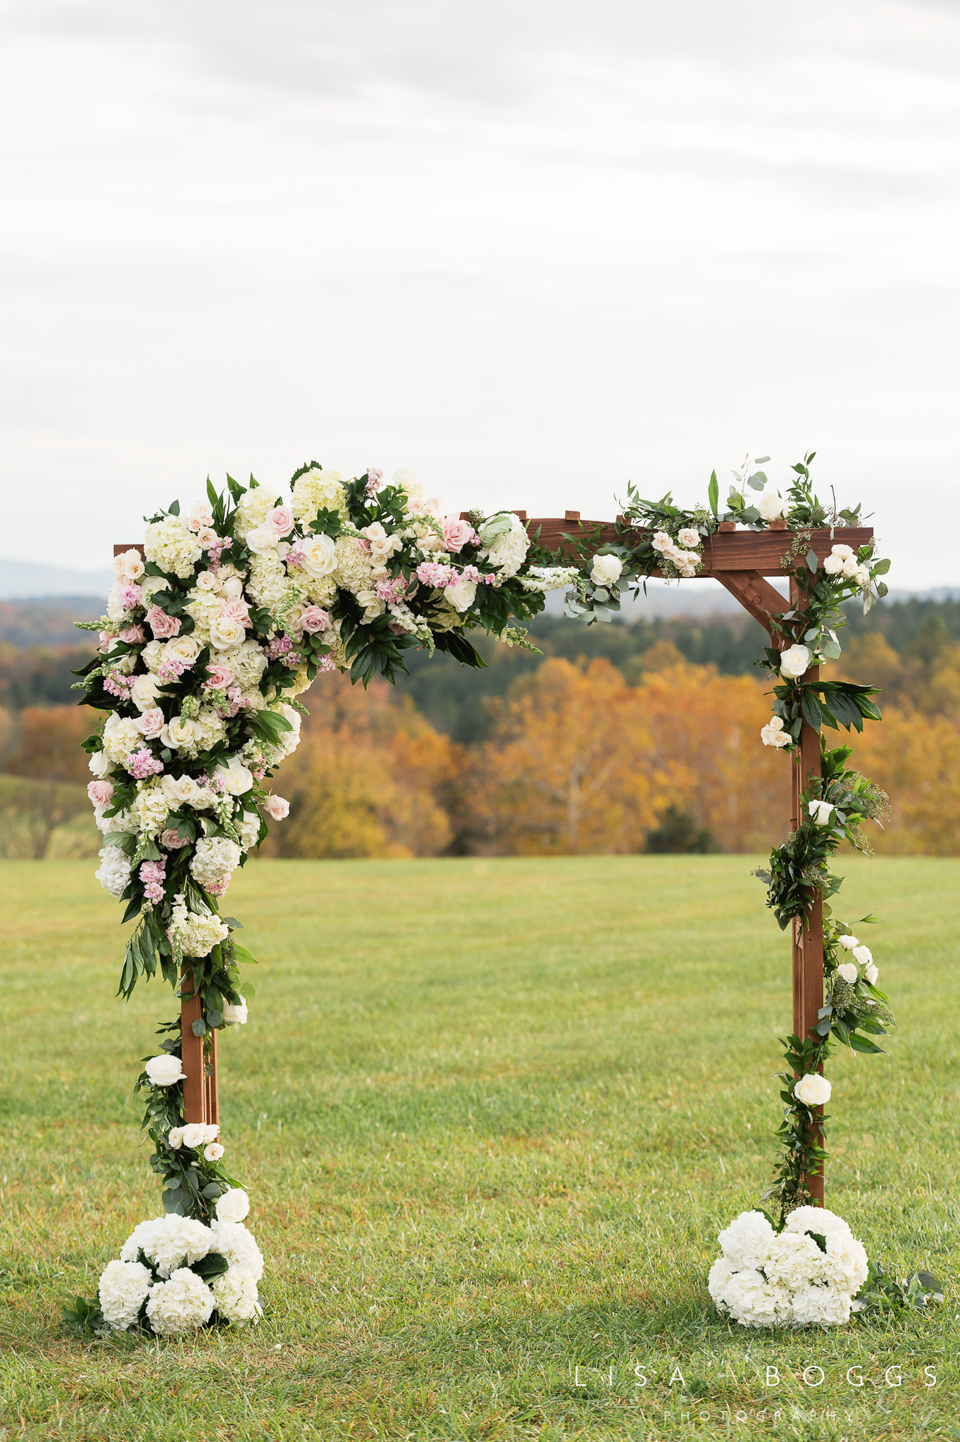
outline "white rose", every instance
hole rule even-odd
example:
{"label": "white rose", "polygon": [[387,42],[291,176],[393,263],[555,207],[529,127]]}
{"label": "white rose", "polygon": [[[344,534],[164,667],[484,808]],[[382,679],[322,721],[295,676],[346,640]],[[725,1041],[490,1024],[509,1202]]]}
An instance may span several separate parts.
{"label": "white rose", "polygon": [[305,537],[301,544],[302,567],[308,576],[318,578],[332,574],[337,565],[337,555],[334,541],[327,534]]}
{"label": "white rose", "polygon": [[113,558],[113,571],[118,581],[123,584],[136,584],[145,573],[144,561],[137,549],[130,549]]}
{"label": "white rose", "polygon": [[845,544],[838,543],[833,545],[831,553],[841,558],[841,560],[848,559],[855,555],[851,547]]}
{"label": "white rose", "polygon": [[214,1205],[218,1221],[240,1223],[249,1213],[249,1199],[245,1191],[240,1188],[229,1188]]}
{"label": "white rose", "polygon": [[223,1007],[223,1019],[225,1025],[246,1024],[248,1017],[247,1002],[243,1001],[239,1004],[224,1002]]}
{"label": "white rose", "polygon": [[164,774],[161,778],[161,790],[168,801],[173,807],[183,804],[189,804],[195,800],[201,789],[194,778],[186,776],[175,777],[169,774]]}
{"label": "white rose", "polygon": [[204,1124],[199,1124],[195,1123],[186,1125],[183,1129],[183,1145],[191,1149],[195,1149],[202,1145],[206,1139],[206,1129]]}
{"label": "white rose", "polygon": [[227,767],[218,766],[214,773],[214,779],[221,781],[224,791],[231,795],[238,796],[249,790],[253,785],[253,776],[250,770],[240,761],[239,757],[233,756]]}
{"label": "white rose", "polygon": [[198,589],[210,592],[218,591],[220,587],[220,582],[216,574],[210,571],[206,571],[199,573],[195,581]]}
{"label": "white rose", "polygon": [[871,578],[869,566],[865,565],[859,565],[853,577],[861,588],[867,587],[870,583]]}
{"label": "white rose", "polygon": [[224,580],[221,589],[222,593],[227,596],[240,597],[243,593],[243,583],[239,576],[231,575]]}
{"label": "white rose", "polygon": [[205,1146],[203,1155],[206,1160],[210,1162],[215,1162],[220,1160],[224,1154],[224,1148],[222,1144],[213,1141]]}
{"label": "white rose", "polygon": [[763,521],[769,522],[782,516],[783,501],[779,494],[774,489],[767,489],[758,495],[755,504]]}
{"label": "white rose", "polygon": [[808,812],[817,826],[827,826],[831,824],[831,818],[835,808],[835,804],[820,800],[811,800],[808,805]]}
{"label": "white rose", "polygon": [[765,746],[771,746],[778,749],[791,744],[792,740],[790,733],[784,730],[783,722],[780,717],[775,716],[760,730],[761,740]]}
{"label": "white rose", "polygon": [[185,1078],[180,1058],[165,1053],[156,1056],[147,1061],[145,1068],[146,1075],[151,1084],[155,1086],[169,1086]]}
{"label": "white rose", "polygon": [[806,670],[810,668],[813,658],[809,648],[801,644],[795,644],[783,651],[780,666],[781,674],[786,677],[796,679],[802,676]]}
{"label": "white rose", "polygon": [[607,554],[595,556],[590,576],[591,583],[600,586],[609,586],[615,584],[622,572],[623,566],[622,561],[617,556]]}
{"label": "white rose", "polygon": [[196,730],[196,723],[192,719],[181,716],[176,716],[164,727],[161,733],[161,739],[164,745],[176,748],[189,745],[194,738]]}
{"label": "white rose", "polygon": [[171,639],[166,644],[164,659],[188,663],[193,663],[197,658],[202,648],[200,643],[194,635],[189,634]]}
{"label": "white rose", "polygon": [[242,623],[223,616],[218,616],[212,619],[210,627],[210,640],[213,647],[222,650],[238,646],[243,642],[246,636],[246,630]]}
{"label": "white rose", "polygon": [[272,527],[266,524],[262,524],[250,531],[245,538],[246,544],[253,554],[260,555],[276,554],[279,537]]}
{"label": "white rose", "polygon": [[679,529],[677,539],[680,545],[687,548],[695,548],[699,547],[701,537],[697,531],[688,527]]}
{"label": "white rose", "polygon": [[871,962],[865,968],[864,976],[866,981],[871,985],[875,985],[878,979],[879,973],[877,966]]}
{"label": "white rose", "polygon": [[156,698],[160,683],[155,675],[148,672],[137,676],[131,689],[131,699],[141,712],[151,709],[156,705]]}
{"label": "white rose", "polygon": [[184,1128],[180,1127],[170,1129],[167,1138],[168,1146],[172,1149],[179,1149],[184,1143]]}
{"label": "white rose", "polygon": [[838,975],[845,981],[849,983],[855,983],[858,977],[858,971],[856,966],[852,963],[844,963],[838,966],[837,971]]}
{"label": "white rose", "polygon": [[858,939],[852,935],[849,934],[838,937],[839,945],[848,950],[853,950],[860,945]]}
{"label": "white rose", "polygon": [[88,768],[97,779],[104,779],[114,771],[114,765],[104,751],[100,750],[90,755],[88,762]]}
{"label": "white rose", "polygon": [[807,1107],[826,1105],[830,1099],[832,1088],[831,1083],[817,1072],[804,1074],[794,1085],[793,1093],[797,1100]]}
{"label": "white rose", "polygon": [[473,603],[476,595],[477,583],[467,580],[461,580],[454,585],[445,589],[444,596],[448,603],[461,613],[465,612]]}
{"label": "white rose", "polygon": [[853,956],[855,961],[860,965],[867,965],[873,962],[872,951],[864,944],[853,949]]}
{"label": "white rose", "polygon": [[859,562],[855,556],[850,556],[844,560],[842,570],[843,576],[849,579],[854,579],[859,568]]}
{"label": "white rose", "polygon": [[843,558],[832,553],[823,560],[823,568],[826,573],[832,575],[837,575],[841,573],[844,563]]}

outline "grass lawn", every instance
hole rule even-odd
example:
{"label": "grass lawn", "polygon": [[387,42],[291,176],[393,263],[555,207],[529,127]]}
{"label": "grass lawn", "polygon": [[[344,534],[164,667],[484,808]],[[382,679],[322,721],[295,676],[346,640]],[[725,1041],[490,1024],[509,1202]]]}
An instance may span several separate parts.
{"label": "grass lawn", "polygon": [[136,1222],[159,1212],[159,1193],[139,1143],[132,1083],[158,1021],[176,1013],[170,990],[151,982],[125,1008],[113,999],[122,956],[118,906],[92,880],[92,862],[0,862],[2,933],[0,1442],[6,1439],[498,1439],[750,1437],[797,1439],[960,1437],[960,1286],[957,1263],[958,992],[956,905],[960,860],[846,860],[845,917],[877,908],[887,924],[868,934],[902,1027],[887,1058],[836,1057],[827,1198],[874,1254],[901,1271],[926,1266],[946,1281],[948,1302],[932,1315],[860,1322],[834,1333],[749,1333],[716,1317],[704,1287],[720,1227],[756,1200],[771,1168],[779,1036],[790,1028],[789,953],[745,857],[640,857],[576,859],[252,863],[232,886],[228,909],[246,923],[245,941],[261,960],[250,1022],[222,1039],[221,1102],[228,1162],[250,1190],[253,1228],[267,1259],[264,1323],[168,1344],[123,1336],[89,1344],[66,1335],[59,1320],[65,1299],[95,1292],[98,1275]]}

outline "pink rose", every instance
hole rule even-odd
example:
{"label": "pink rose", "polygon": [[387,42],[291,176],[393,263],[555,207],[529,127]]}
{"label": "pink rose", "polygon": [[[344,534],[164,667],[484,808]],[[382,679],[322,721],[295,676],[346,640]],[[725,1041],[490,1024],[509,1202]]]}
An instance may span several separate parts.
{"label": "pink rose", "polygon": [[168,639],[178,635],[181,627],[180,619],[169,616],[158,606],[154,605],[146,614],[145,621],[151,628],[155,639]]}
{"label": "pink rose", "polygon": [[444,519],[442,526],[446,550],[452,553],[459,553],[465,544],[469,544],[475,540],[475,531],[469,521],[462,520],[457,516],[449,516]]}
{"label": "pink rose", "polygon": [[182,838],[176,830],[172,829],[166,829],[161,834],[160,839],[160,843],[166,850],[175,850],[190,845],[189,839]]}
{"label": "pink rose", "polygon": [[365,537],[357,537],[355,542],[358,549],[362,552],[368,554],[370,553],[372,548],[370,540]]}
{"label": "pink rose", "polygon": [[114,793],[114,786],[108,780],[95,780],[87,785],[87,793],[91,802],[95,807],[104,808],[110,803]]}
{"label": "pink rose", "polygon": [[264,524],[278,536],[285,536],[292,530],[294,523],[294,517],[292,511],[287,507],[281,506],[275,508],[269,512],[265,520]]}
{"label": "pink rose", "polygon": [[303,630],[312,633],[324,632],[331,629],[331,620],[328,612],[316,605],[309,605],[304,608],[300,619]]}
{"label": "pink rose", "polygon": [[116,638],[114,633],[110,631],[104,630],[99,633],[99,644],[97,649],[100,654],[108,654],[112,648]]}
{"label": "pink rose", "polygon": [[221,689],[230,685],[234,679],[233,673],[230,667],[224,664],[215,664],[207,666],[207,679],[205,683],[206,687],[212,689]]}
{"label": "pink rose", "polygon": [[164,714],[161,708],[157,707],[148,709],[141,714],[136,722],[137,727],[146,739],[153,739],[159,736],[165,724]]}
{"label": "pink rose", "polygon": [[277,820],[284,819],[289,813],[289,802],[281,797],[271,793],[267,797],[263,803],[263,808],[273,820]]}
{"label": "pink rose", "polygon": [[238,597],[226,596],[220,602],[220,617],[248,627],[252,624],[249,618],[249,609],[247,603]]}
{"label": "pink rose", "polygon": [[121,630],[120,635],[120,640],[130,645],[140,643],[145,640],[145,634],[142,627],[138,625],[130,625]]}

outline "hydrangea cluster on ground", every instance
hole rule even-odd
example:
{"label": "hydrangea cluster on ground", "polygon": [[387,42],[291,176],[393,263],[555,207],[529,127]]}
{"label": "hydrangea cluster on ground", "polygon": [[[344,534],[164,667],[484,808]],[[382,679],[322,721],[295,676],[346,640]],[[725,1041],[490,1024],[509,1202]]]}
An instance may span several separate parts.
{"label": "hydrangea cluster on ground", "polygon": [[823,1207],[801,1206],[788,1215],[783,1231],[776,1233],[768,1218],[759,1211],[744,1211],[718,1236],[722,1254],[709,1271],[708,1290],[719,1310],[747,1327],[837,1326],[848,1322],[854,1300],[868,1277],[868,1260],[862,1244],[854,1238],[846,1222]]}

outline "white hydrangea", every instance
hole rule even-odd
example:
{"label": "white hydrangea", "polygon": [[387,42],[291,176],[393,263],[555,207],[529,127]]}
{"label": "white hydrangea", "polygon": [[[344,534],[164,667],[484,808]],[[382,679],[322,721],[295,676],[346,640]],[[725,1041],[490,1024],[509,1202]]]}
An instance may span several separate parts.
{"label": "white hydrangea", "polygon": [[189,912],[183,894],[178,894],[174,899],[171,911],[170,931],[179,942],[185,957],[203,957],[209,955],[214,946],[229,936],[229,927],[211,913]]}
{"label": "white hydrangea", "polygon": [[106,608],[106,614],[109,619],[115,621],[123,620],[127,613],[125,607],[120,604],[119,598],[120,582],[115,580],[108,593]]}
{"label": "white hydrangea", "polygon": [[318,605],[325,609],[329,609],[337,599],[338,588],[333,575],[305,579],[306,588],[304,597],[312,603]]}
{"label": "white hydrangea", "polygon": [[260,1310],[256,1281],[248,1271],[239,1267],[230,1267],[227,1272],[213,1279],[212,1288],[218,1314],[228,1321],[240,1324],[259,1318]]}
{"label": "white hydrangea", "polygon": [[131,860],[123,851],[113,846],[108,846],[101,849],[98,853],[101,863],[94,875],[104,889],[116,898],[120,898],[129,883],[131,872]]}
{"label": "white hydrangea", "polygon": [[201,886],[208,887],[233,872],[239,863],[241,855],[240,848],[232,841],[225,837],[206,837],[199,840],[189,864],[189,870]]}
{"label": "white hydrangea", "polygon": [[317,469],[308,471],[294,482],[291,494],[291,508],[296,519],[310,524],[320,508],[337,511],[344,521],[349,518],[342,478],[338,471]]}
{"label": "white hydrangea", "polygon": [[255,1240],[243,1222],[212,1220],[210,1229],[215,1237],[210,1249],[224,1256],[231,1266],[239,1268],[248,1273],[255,1282],[259,1282],[263,1274],[263,1257]]}
{"label": "white hydrangea", "polygon": [[150,640],[142,649],[140,655],[148,669],[153,674],[157,673],[166,656],[166,647],[167,643],[159,640]]}
{"label": "white hydrangea", "polygon": [[774,1239],[763,1264],[764,1273],[770,1283],[779,1284],[792,1291],[824,1278],[824,1255],[815,1241],[807,1234],[785,1231]]}
{"label": "white hydrangea", "polygon": [[214,1248],[214,1234],[210,1228],[193,1219],[170,1213],[137,1227],[121,1251],[121,1260],[133,1260],[141,1249],[160,1275],[166,1279],[180,1265],[190,1265],[206,1256]]}
{"label": "white hydrangea", "polygon": [[289,722],[292,729],[288,731],[283,731],[278,734],[278,744],[270,749],[275,759],[273,764],[278,765],[281,760],[294,753],[300,744],[302,719],[301,714],[293,707],[285,703],[269,708],[277,711]]}
{"label": "white hydrangea", "polygon": [[253,687],[257,685],[268,663],[261,647],[252,638],[248,638],[238,646],[226,649],[221,654],[219,659],[231,668],[238,685],[242,688]]}
{"label": "white hydrangea", "polygon": [[201,559],[203,552],[194,534],[187,530],[180,519],[175,517],[164,517],[161,521],[147,525],[145,543],[145,559],[156,565],[164,572],[185,580],[192,577],[196,563]]}
{"label": "white hydrangea", "polygon": [[238,833],[243,851],[248,852],[257,844],[260,831],[260,815],[244,812],[234,823]]}
{"label": "white hydrangea", "polygon": [[116,763],[122,763],[128,755],[143,744],[143,737],[135,721],[131,718],[120,718],[116,712],[111,712],[105,725],[102,740],[103,748],[110,760]]}
{"label": "white hydrangea", "polygon": [[247,594],[257,605],[273,610],[281,605],[289,589],[290,584],[284,564],[275,553],[255,556],[252,561],[246,587]]}
{"label": "white hydrangea", "polygon": [[164,1217],[144,1221],[139,1223],[123,1245],[120,1252],[120,1259],[125,1262],[132,1262],[137,1260],[141,1249],[146,1254],[154,1244],[161,1226],[166,1221]]}
{"label": "white hydrangea", "polygon": [[261,525],[277,503],[277,497],[269,488],[257,487],[247,491],[238,503],[234,526],[237,537],[244,538],[252,530]]}
{"label": "white hydrangea", "polygon": [[134,834],[139,831],[139,821],[131,811],[123,811],[108,817],[104,815],[102,809],[95,809],[95,822],[102,833],[115,832]]}
{"label": "white hydrangea", "polygon": [[529,536],[523,523],[517,516],[510,513],[510,529],[497,536],[489,547],[481,553],[500,574],[505,579],[515,576],[525,560],[530,544]]}
{"label": "white hydrangea", "polygon": [[141,1306],[151,1287],[153,1280],[151,1271],[141,1263],[135,1261],[113,1260],[106,1267],[100,1277],[98,1290],[101,1310],[105,1321],[112,1327],[125,1331],[136,1322]]}
{"label": "white hydrangea", "polygon": [[133,814],[137,817],[140,830],[155,836],[164,829],[170,808],[166,797],[155,777],[145,782],[138,782],[138,793],[133,808]]}
{"label": "white hydrangea", "polygon": [[729,1226],[720,1233],[718,1239],[723,1255],[727,1258],[734,1270],[745,1268],[758,1269],[762,1267],[766,1256],[775,1239],[775,1233],[770,1221],[760,1212],[751,1210],[742,1212]]}
{"label": "white hydrangea", "polygon": [[176,1336],[203,1326],[211,1317],[215,1304],[214,1294],[204,1281],[187,1268],[177,1268],[168,1279],[152,1288],[147,1304],[147,1316],[153,1331],[161,1335]]}
{"label": "white hydrangea", "polygon": [[208,644],[210,637],[210,628],[213,621],[220,615],[220,596],[218,592],[205,589],[195,589],[190,592],[184,604],[184,611],[194,619],[195,627],[190,636],[202,644]]}
{"label": "white hydrangea", "polygon": [[842,1325],[849,1321],[853,1296],[849,1291],[827,1286],[810,1285],[793,1292],[791,1320],[794,1326],[817,1325],[824,1327]]}
{"label": "white hydrangea", "polygon": [[760,1272],[750,1268],[744,1268],[731,1274],[724,1287],[719,1305],[722,1310],[728,1310],[735,1319],[745,1325],[755,1327],[769,1327],[786,1323],[791,1317],[791,1304],[789,1291],[781,1287],[769,1285]]}
{"label": "white hydrangea", "polygon": [[370,588],[372,565],[370,555],[359,549],[354,536],[343,535],[337,539],[335,546],[337,565],[332,577],[337,585],[354,593]]}

